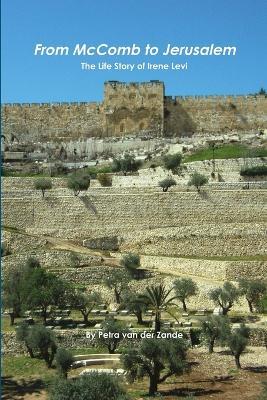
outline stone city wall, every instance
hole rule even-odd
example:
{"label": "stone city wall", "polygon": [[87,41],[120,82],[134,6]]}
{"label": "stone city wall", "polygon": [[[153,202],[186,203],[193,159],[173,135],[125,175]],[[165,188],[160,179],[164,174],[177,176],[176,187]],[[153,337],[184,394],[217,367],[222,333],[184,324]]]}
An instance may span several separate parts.
{"label": "stone city wall", "polygon": [[[109,91],[103,103],[84,103],[4,104],[2,114],[3,132],[8,142],[16,141],[20,143],[35,144],[39,142],[64,142],[80,138],[112,136],[117,135],[121,136],[128,133],[134,129],[137,134],[149,128],[158,136],[163,131],[166,136],[185,136],[195,133],[220,134],[231,131],[237,131],[261,130],[267,127],[266,114],[267,100],[266,96],[218,96],[178,97],[163,97],[163,84],[160,82],[152,86],[159,90],[151,93],[141,84],[136,83],[133,91],[130,85],[126,88],[126,93],[116,90],[113,94]],[[117,87],[121,87],[121,83],[116,83]]]}

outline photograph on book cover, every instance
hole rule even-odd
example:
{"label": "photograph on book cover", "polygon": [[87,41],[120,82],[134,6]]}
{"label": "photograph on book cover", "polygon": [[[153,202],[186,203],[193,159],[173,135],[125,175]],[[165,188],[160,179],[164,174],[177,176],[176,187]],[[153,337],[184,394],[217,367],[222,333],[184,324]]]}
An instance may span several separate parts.
{"label": "photograph on book cover", "polygon": [[3,0],[1,6],[2,37],[1,112],[2,200],[1,253],[2,292],[1,300],[2,364],[2,399],[75,400],[207,399],[224,400],[267,400],[267,276],[266,234],[267,150],[267,0],[127,0],[23,0]]}

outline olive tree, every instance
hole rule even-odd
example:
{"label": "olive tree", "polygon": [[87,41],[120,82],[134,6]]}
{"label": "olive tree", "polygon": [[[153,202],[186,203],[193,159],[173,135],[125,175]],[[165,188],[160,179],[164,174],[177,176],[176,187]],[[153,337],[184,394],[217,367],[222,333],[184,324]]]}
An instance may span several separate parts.
{"label": "olive tree", "polygon": [[103,282],[106,287],[113,290],[115,299],[115,302],[119,304],[121,303],[121,298],[122,292],[127,290],[129,281],[130,281],[130,277],[128,273],[124,270],[122,268],[114,270],[111,275],[104,278]]}
{"label": "olive tree", "polygon": [[161,339],[154,338],[150,339],[143,339],[138,347],[130,347],[125,349],[122,354],[121,359],[124,368],[127,372],[127,377],[130,382],[133,382],[148,375],[149,381],[149,395],[154,396],[158,389],[158,384],[164,382],[169,377],[173,375],[181,375],[190,368],[186,360],[186,346],[183,340],[167,339]]}
{"label": "olive tree", "polygon": [[243,324],[241,324],[239,328],[237,328],[233,329],[227,340],[230,350],[235,359],[236,366],[239,370],[241,368],[240,359],[241,354],[244,352],[248,343],[250,332],[249,328]]}
{"label": "olive tree", "polygon": [[123,335],[129,332],[129,330],[128,329],[124,327],[122,323],[111,318],[106,320],[102,323],[102,327],[100,331],[98,332],[97,337],[97,342],[98,342],[100,346],[106,346],[110,354],[116,353],[115,352],[119,344],[123,339]]}
{"label": "olive tree", "polygon": [[213,301],[215,305],[221,307],[223,315],[227,315],[227,314],[233,306],[235,302],[239,299],[240,295],[240,291],[230,282],[225,282],[222,287],[216,288],[210,291],[209,296],[209,298]]}
{"label": "olive tree", "polygon": [[197,284],[190,278],[182,278],[175,280],[173,284],[177,299],[182,302],[183,309],[185,313],[187,310],[186,302],[185,302],[189,297],[194,296],[197,294]]}
{"label": "olive tree", "polygon": [[208,183],[208,178],[204,175],[201,174],[197,172],[193,172],[195,173],[191,174],[190,180],[188,182],[188,186],[195,186],[198,192],[199,192],[201,187],[207,183]]}
{"label": "olive tree", "polygon": [[57,349],[53,332],[42,325],[36,325],[32,327],[31,326],[28,338],[29,344],[31,348],[39,352],[40,356],[45,362],[48,368],[51,368]]}
{"label": "olive tree", "polygon": [[213,315],[207,317],[201,324],[201,335],[204,341],[208,346],[209,353],[213,353],[215,341],[219,341],[221,344],[225,343],[226,338],[229,336],[230,331],[230,327],[229,320],[224,316],[219,316]]}
{"label": "olive tree", "polygon": [[80,291],[76,291],[71,297],[71,304],[73,308],[78,310],[81,312],[85,324],[88,324],[88,318],[90,313],[95,306],[101,302],[101,296],[100,294],[95,292],[87,293],[83,293]]}
{"label": "olive tree", "polygon": [[172,177],[168,177],[162,180],[158,182],[160,183],[158,183],[161,188],[162,188],[163,192],[167,192],[169,188],[176,185],[176,181]]}
{"label": "olive tree", "polygon": [[74,192],[74,195],[77,196],[82,191],[87,191],[90,185],[90,178],[88,175],[74,174],[75,175],[70,175],[67,182],[67,187]]}
{"label": "olive tree", "polygon": [[36,190],[40,190],[42,193],[42,197],[46,196],[45,195],[45,191],[48,190],[52,189],[52,182],[50,178],[36,178],[34,182],[34,186]]}
{"label": "olive tree", "polygon": [[136,316],[138,324],[143,324],[143,314],[147,309],[147,305],[143,303],[141,297],[140,299],[140,295],[134,292],[127,290],[122,297],[122,307],[127,307],[128,310]]}
{"label": "olive tree", "polygon": [[254,280],[240,279],[239,284],[239,286],[240,294],[245,296],[246,300],[247,300],[250,312],[254,312],[254,308],[258,308],[260,304],[261,299],[263,298],[267,291],[267,287],[265,282],[261,280]]}
{"label": "olive tree", "polygon": [[165,169],[170,170],[174,173],[178,171],[177,170],[180,166],[182,159],[182,155],[181,153],[178,153],[174,154],[168,154],[163,157],[163,164],[165,168]]}
{"label": "olive tree", "polygon": [[140,256],[137,254],[131,253],[127,253],[129,254],[124,254],[121,261],[121,265],[125,268],[130,275],[130,276],[135,277],[137,273],[137,270],[140,266]]}
{"label": "olive tree", "polygon": [[68,371],[70,370],[72,365],[74,361],[74,357],[73,357],[72,353],[67,350],[63,348],[58,348],[55,357],[55,361],[56,367],[59,373],[62,377],[67,378]]}

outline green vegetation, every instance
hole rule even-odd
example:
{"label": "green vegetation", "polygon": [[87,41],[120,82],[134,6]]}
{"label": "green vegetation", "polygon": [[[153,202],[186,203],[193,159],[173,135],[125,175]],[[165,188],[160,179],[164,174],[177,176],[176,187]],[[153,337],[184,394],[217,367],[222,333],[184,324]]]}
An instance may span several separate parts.
{"label": "green vegetation", "polygon": [[263,165],[259,165],[251,167],[245,167],[241,169],[240,174],[242,176],[254,177],[257,176],[266,176],[267,174],[267,164]]}
{"label": "green vegetation", "polygon": [[121,265],[124,267],[131,277],[137,277],[138,275],[138,269],[140,266],[140,256],[137,254],[131,253],[127,253],[129,254],[124,254],[121,261]]}
{"label": "green vegetation", "polygon": [[97,175],[97,179],[101,185],[101,186],[106,187],[111,187],[112,185],[112,176],[110,174],[104,173],[98,173]]}
{"label": "green vegetation", "polygon": [[191,176],[191,177],[188,183],[188,186],[195,186],[198,192],[200,191],[200,187],[208,183],[208,178],[205,176],[197,172],[194,172]]}
{"label": "green vegetation", "polygon": [[267,287],[265,282],[261,280],[252,280],[240,279],[239,284],[239,288],[241,295],[244,295],[248,303],[249,309],[252,314],[254,307],[258,309],[260,308],[262,299],[267,292]]}
{"label": "green vegetation", "polygon": [[182,303],[184,313],[185,312],[187,312],[186,300],[191,297],[196,295],[198,289],[196,283],[190,278],[179,278],[181,279],[176,279],[173,284],[177,299]]}
{"label": "green vegetation", "polygon": [[97,336],[97,341],[100,346],[105,347],[107,348],[110,354],[114,354],[119,344],[123,339],[123,334],[128,334],[129,330],[125,328],[124,324],[119,321],[115,321],[114,319],[106,319],[102,324],[102,328],[98,338]]}
{"label": "green vegetation", "polygon": [[171,177],[168,177],[160,181],[159,181],[158,185],[162,188],[163,192],[167,192],[169,188],[176,185],[176,181]]}
{"label": "green vegetation", "polygon": [[228,344],[229,347],[235,359],[236,366],[239,370],[241,368],[240,359],[241,354],[244,352],[248,343],[250,332],[249,328],[247,327],[243,324],[239,327],[240,328],[233,329],[227,340]]}
{"label": "green vegetation", "polygon": [[155,318],[154,322],[155,326],[155,334],[161,330],[161,316],[162,310],[174,305],[173,300],[176,299],[176,296],[169,297],[173,289],[168,289],[162,284],[160,285],[147,287],[145,293],[140,295],[140,302],[144,304],[149,308],[155,312]]}
{"label": "green vegetation", "polygon": [[95,292],[87,293],[82,293],[82,292],[78,290],[69,296],[70,297],[70,301],[72,308],[73,308],[80,311],[83,317],[83,321],[87,326],[89,321],[88,322],[89,315],[92,310],[95,306],[101,302],[101,298],[100,294]]}
{"label": "green vegetation", "polygon": [[165,169],[170,170],[174,173],[178,172],[182,159],[182,154],[178,153],[174,154],[168,154],[163,157],[163,165]]}
{"label": "green vegetation", "polygon": [[213,315],[206,317],[202,323],[202,327],[201,325],[202,330],[201,335],[204,341],[208,346],[209,353],[213,353],[215,341],[219,341],[222,345],[230,334],[230,327],[229,320],[223,316],[218,316]]}
{"label": "green vegetation", "polygon": [[112,167],[112,171],[117,172],[123,172],[124,175],[127,175],[128,172],[135,172],[139,169],[141,165],[141,161],[135,159],[135,156],[127,153],[123,156],[125,157],[114,158]]}
{"label": "green vegetation", "polygon": [[142,325],[143,323],[143,313],[147,310],[147,306],[141,301],[140,296],[140,295],[135,293],[128,290],[124,293],[122,300],[122,307],[124,307],[128,309],[130,313],[132,313],[136,316],[138,324]]}
{"label": "green vegetation", "polygon": [[115,302],[119,304],[121,303],[121,298],[122,292],[127,290],[128,288],[128,284],[130,280],[130,277],[126,270],[121,269],[117,269],[109,276],[104,279],[103,282],[106,287],[113,290],[115,299]]}
{"label": "green vegetation", "polygon": [[188,363],[186,361],[186,345],[182,340],[168,339],[160,339],[155,338],[151,339],[143,339],[138,347],[130,347],[124,350],[121,358],[124,368],[127,372],[127,377],[130,383],[146,376],[149,376],[149,395],[154,396],[158,389],[158,384],[164,382],[169,377],[173,375],[181,375],[189,369]]}
{"label": "green vegetation", "polygon": [[61,377],[67,378],[68,371],[70,370],[72,365],[74,361],[74,357],[73,357],[72,353],[67,350],[63,348],[58,348],[55,357],[55,361],[56,367]]}
{"label": "green vegetation", "polygon": [[[267,148],[251,148],[243,145],[237,144],[228,144],[226,145],[218,145],[214,150],[214,155],[215,159],[221,159],[240,158],[263,157],[267,156]],[[210,146],[201,150],[197,150],[197,151],[190,155],[185,156],[183,162],[186,163],[195,161],[212,160],[213,158],[213,150]]]}
{"label": "green vegetation", "polygon": [[215,305],[220,307],[222,310],[223,315],[227,315],[227,314],[233,306],[235,302],[239,299],[240,295],[240,291],[230,282],[225,282],[222,287],[216,288],[210,291],[209,296],[209,298],[213,301]]}
{"label": "green vegetation", "polygon": [[34,186],[36,190],[40,190],[42,193],[42,197],[44,197],[46,189],[47,190],[51,190],[52,188],[52,183],[51,178],[36,178],[38,179],[34,180]]}
{"label": "green vegetation", "polygon": [[83,174],[73,174],[68,177],[67,185],[69,189],[73,191],[75,196],[79,196],[77,195],[81,192],[79,191],[87,191],[90,185],[90,176]]}
{"label": "green vegetation", "polygon": [[128,398],[126,395],[124,390],[120,387],[117,379],[109,375],[104,373],[99,373],[93,372],[89,374],[78,378],[74,380],[59,379],[54,382],[50,389],[50,393],[49,400],[97,400],[127,400]]}

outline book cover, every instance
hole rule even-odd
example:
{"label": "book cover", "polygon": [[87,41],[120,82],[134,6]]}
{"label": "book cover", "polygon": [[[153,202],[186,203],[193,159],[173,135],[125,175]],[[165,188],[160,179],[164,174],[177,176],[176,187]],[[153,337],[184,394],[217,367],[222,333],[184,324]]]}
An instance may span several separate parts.
{"label": "book cover", "polygon": [[2,218],[1,254],[2,268],[2,381],[3,399],[98,400],[139,400],[147,398],[182,399],[266,399],[267,364],[266,341],[267,286],[266,263],[267,87],[266,28],[267,4],[265,0],[222,1],[202,0],[91,1],[81,0],[33,1],[3,0],[1,5],[2,17],[2,90],[1,94]]}

